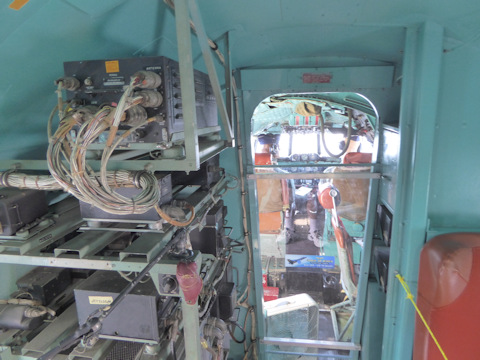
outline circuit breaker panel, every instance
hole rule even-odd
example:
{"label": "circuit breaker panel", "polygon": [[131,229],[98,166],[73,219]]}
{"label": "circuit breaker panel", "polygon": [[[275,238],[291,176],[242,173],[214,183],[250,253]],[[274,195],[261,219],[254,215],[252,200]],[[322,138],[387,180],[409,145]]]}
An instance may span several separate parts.
{"label": "circuit breaker panel", "polygon": [[[133,97],[141,98],[140,104],[131,107],[126,111],[125,118],[118,132],[120,132],[151,118],[155,120],[138,129],[130,135],[122,142],[121,146],[135,148],[133,144],[152,143],[162,144],[166,146],[171,142],[182,139],[182,133],[184,129],[179,63],[164,56],[103,60],[75,61],[64,63],[65,79],[76,79],[70,88],[66,86],[67,94],[67,101],[73,109],[83,108],[94,111],[103,105],[116,106],[124,92],[124,87],[129,85],[131,79],[135,74],[143,77],[141,85],[133,92]],[[212,133],[218,130],[217,108],[214,94],[207,74],[194,69],[194,77],[197,125],[200,134]],[[96,147],[100,149],[106,141],[108,133],[98,138]]]}

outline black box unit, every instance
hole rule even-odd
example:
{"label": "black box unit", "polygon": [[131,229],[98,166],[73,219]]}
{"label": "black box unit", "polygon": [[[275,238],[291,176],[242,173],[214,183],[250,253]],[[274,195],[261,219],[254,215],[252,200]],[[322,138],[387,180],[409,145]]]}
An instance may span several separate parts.
{"label": "black box unit", "polygon": [[376,265],[376,270],[377,279],[382,289],[385,293],[387,292],[388,280],[389,263],[390,251],[390,247],[376,246],[374,249],[374,257]]}
{"label": "black box unit", "polygon": [[217,155],[204,162],[200,165],[200,169],[196,171],[191,171],[187,174],[186,172],[180,171],[172,172],[172,182],[173,186],[178,185],[198,185],[205,189],[209,189],[216,183],[221,179],[221,172],[219,166],[219,155]]}
{"label": "black box unit", "polygon": [[328,272],[324,271],[323,274],[323,296],[324,304],[331,305],[341,302],[345,295],[341,293],[342,289],[340,281],[341,277],[340,273],[334,272]]}
{"label": "black box unit", "polygon": [[24,305],[4,304],[0,304],[0,327],[3,331],[7,329],[31,330],[39,327],[43,323],[44,317],[41,316],[33,318],[25,315],[28,306]]}
{"label": "black box unit", "polygon": [[[85,202],[80,202],[80,209],[82,217],[89,220],[128,222],[155,222],[161,219],[160,217],[154,208],[142,214],[138,214],[120,215],[108,213]],[[157,176],[161,194],[159,205],[167,204],[172,201],[172,191],[171,174],[162,174]],[[129,187],[120,188],[114,190],[123,196],[132,198],[141,192],[143,190],[141,189]]]}
{"label": "black box unit", "polygon": [[45,194],[45,192],[36,190],[23,190],[12,188],[2,188],[0,191],[0,235],[10,236],[15,234],[19,229],[32,222],[36,219],[44,215],[48,212],[48,206]]}
{"label": "black box unit", "polygon": [[[159,294],[151,280],[145,283],[141,283],[136,286],[111,313],[104,321],[100,333],[101,335],[146,340],[155,342],[159,342],[158,305]],[[110,271],[98,271],[80,284],[74,291],[77,310],[78,321],[80,325],[84,324],[90,315],[98,309],[103,308],[109,305],[129,283],[116,272]]]}
{"label": "black box unit", "polygon": [[390,246],[390,244],[392,229],[393,216],[389,210],[383,205],[377,204],[377,218],[379,229],[381,233],[386,246]]}
{"label": "black box unit", "polygon": [[227,210],[221,199],[207,214],[205,219],[206,225],[200,232],[198,228],[190,232],[189,237],[193,250],[198,250],[203,253],[211,254],[217,257],[225,246],[225,233],[223,225]]}
{"label": "black box unit", "polygon": [[212,208],[207,214],[206,219],[206,226],[212,227],[216,227],[218,229],[222,229],[224,224],[225,218],[227,214],[227,208],[224,204],[223,200],[219,200]]}
{"label": "black box unit", "polygon": [[41,301],[43,305],[47,305],[67,288],[72,282],[70,269],[66,269],[49,267],[37,267],[16,281],[17,286],[21,292],[27,292],[32,295],[33,298]]}
{"label": "black box unit", "polygon": [[[138,130],[133,136],[128,138],[128,143],[160,143],[172,140],[172,136],[184,131],[184,121],[180,82],[179,63],[166,57],[158,57],[144,57],[121,59],[78,61],[64,63],[64,72],[66,77],[74,77],[80,81],[80,88],[67,92],[67,99],[72,101],[72,107],[78,107],[88,105],[99,106],[103,104],[116,104],[122,95],[124,86],[130,84],[130,79],[137,71],[149,71],[160,75],[161,83],[156,88],[147,90],[160,94],[164,101],[159,105],[154,107],[142,106],[141,113],[146,112],[146,117],[160,116],[163,120],[153,122]],[[204,129],[218,125],[216,100],[207,74],[194,69],[194,78],[197,124],[197,129]]]}
{"label": "black box unit", "polygon": [[224,245],[222,239],[224,234],[224,230],[222,228],[219,232],[215,227],[207,227],[202,229],[202,231],[198,231],[198,229],[193,230],[190,234],[190,241],[192,245],[192,250],[197,250],[205,254],[211,254],[215,256],[219,255]]}
{"label": "black box unit", "polygon": [[313,292],[321,293],[323,289],[323,272],[321,269],[309,268],[286,268],[286,284],[287,290],[289,294],[296,294],[306,292],[308,293]]}
{"label": "black box unit", "polygon": [[220,282],[217,287],[217,296],[210,312],[211,316],[219,318],[223,320],[227,320],[231,319],[234,314],[234,308],[235,310],[237,300],[235,283],[231,282]]}

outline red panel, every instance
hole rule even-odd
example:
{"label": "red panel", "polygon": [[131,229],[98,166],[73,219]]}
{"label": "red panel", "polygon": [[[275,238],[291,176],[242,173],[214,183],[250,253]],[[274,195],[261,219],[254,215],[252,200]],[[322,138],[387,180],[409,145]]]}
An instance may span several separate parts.
{"label": "red panel", "polygon": [[277,287],[272,287],[267,285],[267,274],[263,274],[262,280],[263,288],[263,293],[264,301],[270,301],[278,299],[279,293],[279,288]]}
{"label": "red panel", "polygon": [[276,212],[264,213],[259,213],[259,232],[262,234],[280,234],[282,225],[282,216],[280,211]]}
{"label": "red panel", "polygon": [[[421,252],[417,302],[419,308],[440,344],[448,359],[476,360],[480,358],[480,341],[478,337],[478,330],[480,322],[480,234],[468,233],[456,233],[438,236],[427,243]],[[422,322],[417,316],[415,327],[414,360],[443,360],[443,357]]]}
{"label": "red panel", "polygon": [[351,152],[346,154],[344,158],[343,163],[348,164],[354,164],[371,163],[372,159],[372,155],[371,153]]}
{"label": "red panel", "polygon": [[270,153],[255,153],[255,165],[272,165]]}

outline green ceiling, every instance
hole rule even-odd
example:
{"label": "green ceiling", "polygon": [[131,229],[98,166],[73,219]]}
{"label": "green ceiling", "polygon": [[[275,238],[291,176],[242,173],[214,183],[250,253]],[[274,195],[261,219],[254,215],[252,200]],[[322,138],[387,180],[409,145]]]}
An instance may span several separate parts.
{"label": "green ceiling", "polygon": [[[429,19],[444,26],[446,33],[445,48],[449,50],[465,46],[478,46],[480,35],[480,4],[476,1],[393,1],[375,0],[365,1],[349,0],[335,1],[313,0],[244,0],[240,1],[210,0],[197,0],[208,35],[214,39],[220,38],[226,31],[230,31],[233,68],[350,66],[399,65],[402,59],[405,27]],[[160,0],[38,0],[29,2],[19,11],[8,8],[9,0],[0,6],[0,66],[3,70],[0,85],[0,150],[2,158],[16,156],[45,143],[45,121],[55,102],[53,81],[62,74],[64,61],[150,55],[164,55],[177,58],[174,17],[171,10]],[[202,68],[203,64],[198,45],[194,39],[194,58],[196,67]]]}

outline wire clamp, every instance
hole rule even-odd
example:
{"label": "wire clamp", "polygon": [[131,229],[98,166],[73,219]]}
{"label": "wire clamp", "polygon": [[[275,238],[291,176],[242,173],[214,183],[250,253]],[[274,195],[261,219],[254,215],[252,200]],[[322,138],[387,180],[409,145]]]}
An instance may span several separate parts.
{"label": "wire clamp", "polygon": [[15,169],[9,169],[1,174],[0,179],[0,184],[1,186],[10,187],[10,185],[8,181],[8,177],[17,170]]}

